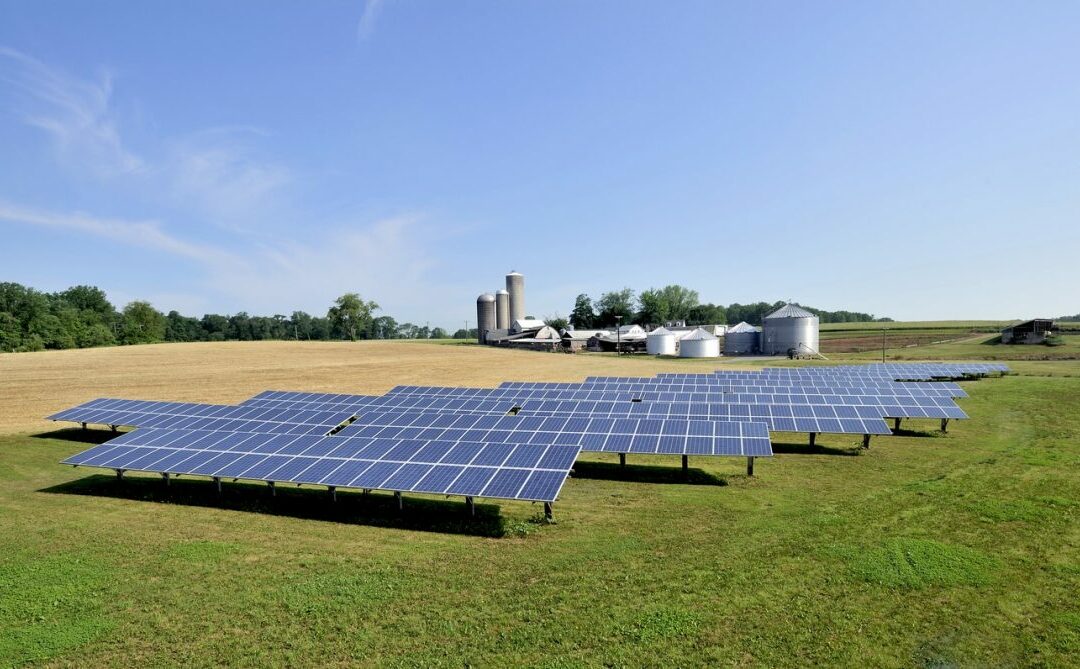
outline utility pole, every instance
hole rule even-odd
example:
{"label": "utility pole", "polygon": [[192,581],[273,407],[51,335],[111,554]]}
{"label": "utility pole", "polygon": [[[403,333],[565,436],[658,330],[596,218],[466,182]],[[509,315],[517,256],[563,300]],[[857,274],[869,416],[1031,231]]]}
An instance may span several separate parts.
{"label": "utility pole", "polygon": [[616,315],[615,318],[616,322],[617,336],[617,349],[616,351],[617,355],[621,355],[621,330],[620,325],[622,316]]}
{"label": "utility pole", "polygon": [[887,328],[883,324],[882,329],[882,363],[884,364],[886,360],[886,338]]}

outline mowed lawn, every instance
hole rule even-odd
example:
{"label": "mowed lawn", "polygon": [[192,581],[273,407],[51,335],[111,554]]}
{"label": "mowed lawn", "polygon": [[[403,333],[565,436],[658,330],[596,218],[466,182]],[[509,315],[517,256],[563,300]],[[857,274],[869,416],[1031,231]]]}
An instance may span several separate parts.
{"label": "mowed lawn", "polygon": [[274,499],[261,484],[228,484],[220,500],[208,481],[132,476],[122,483],[98,469],[73,469],[56,463],[108,434],[61,430],[39,416],[98,395],[236,402],[265,388],[379,393],[400,382],[492,385],[507,379],[579,380],[587,374],[644,374],[716,367],[708,362],[496,351],[476,347],[393,343],[332,344],[240,343],[155,346],[0,356],[0,665],[115,666],[796,666],[1075,666],[1080,650],[1080,362],[1017,362],[1018,375],[965,383],[971,397],[959,401],[972,420],[951,422],[948,435],[937,434],[935,421],[906,421],[903,436],[876,438],[865,452],[854,437],[823,435],[811,450],[804,435],[774,435],[775,458],[758,460],[754,479],[746,479],[742,459],[692,458],[689,482],[679,477],[678,458],[632,457],[623,471],[614,457],[583,455],[555,507],[556,525],[539,523],[537,505],[484,501],[473,520],[459,499],[408,496],[400,516],[388,495],[341,494],[334,505],[323,490],[283,488]]}

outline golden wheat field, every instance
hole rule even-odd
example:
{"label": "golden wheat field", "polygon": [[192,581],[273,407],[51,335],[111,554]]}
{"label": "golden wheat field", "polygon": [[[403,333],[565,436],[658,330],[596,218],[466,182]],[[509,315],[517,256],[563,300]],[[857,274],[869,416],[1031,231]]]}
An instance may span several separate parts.
{"label": "golden wheat field", "polygon": [[263,342],[164,344],[0,355],[0,432],[23,432],[54,427],[42,417],[97,397],[236,403],[267,389],[364,394],[381,394],[398,384],[493,386],[507,380],[574,381],[591,374],[623,375],[714,368],[718,361],[664,360],[591,354],[572,355],[501,349],[464,344],[444,344],[392,341],[339,342]]}

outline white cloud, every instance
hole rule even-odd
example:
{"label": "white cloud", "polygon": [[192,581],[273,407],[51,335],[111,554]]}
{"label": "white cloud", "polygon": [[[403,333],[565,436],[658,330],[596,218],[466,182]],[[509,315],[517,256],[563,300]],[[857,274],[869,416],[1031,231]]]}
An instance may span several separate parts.
{"label": "white cloud", "polygon": [[363,10],[357,28],[357,37],[358,41],[363,41],[369,38],[373,34],[377,20],[384,4],[384,0],[365,0]]}
{"label": "white cloud", "polygon": [[99,217],[83,213],[59,213],[21,206],[0,200],[0,221],[73,231],[138,247],[161,251],[172,255],[205,263],[228,263],[235,259],[231,255],[214,247],[187,242],[166,232],[158,220],[136,221]]}
{"label": "white cloud", "polygon": [[112,89],[112,75],[104,71],[96,81],[78,79],[14,49],[0,47],[0,78],[23,95],[21,116],[27,124],[45,131],[50,137],[57,154],[66,161],[91,170],[102,176],[139,172],[145,168],[143,160],[128,149],[122,141],[111,105]]}

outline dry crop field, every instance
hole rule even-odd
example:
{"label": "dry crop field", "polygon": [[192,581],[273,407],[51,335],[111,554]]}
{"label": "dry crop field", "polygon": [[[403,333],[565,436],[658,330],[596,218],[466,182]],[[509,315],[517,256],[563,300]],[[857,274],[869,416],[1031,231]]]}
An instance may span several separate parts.
{"label": "dry crop field", "polygon": [[[954,422],[943,436],[932,421],[907,421],[901,435],[876,438],[867,452],[852,435],[824,435],[810,448],[804,435],[774,435],[775,457],[759,459],[755,478],[746,478],[741,459],[691,458],[690,478],[680,477],[678,457],[635,458],[622,470],[611,455],[583,454],[555,507],[557,525],[547,525],[529,503],[481,501],[476,519],[467,518],[460,500],[408,495],[400,513],[389,495],[341,493],[335,505],[322,489],[284,487],[272,498],[263,484],[232,483],[219,498],[208,481],[184,477],[166,488],[158,476],[132,475],[122,482],[98,470],[60,466],[57,461],[109,436],[106,431],[66,429],[41,419],[46,414],[99,396],[234,403],[266,389],[378,393],[403,383],[491,386],[510,379],[573,381],[590,374],[632,375],[713,368],[725,362],[523,352],[466,345],[401,342],[319,343],[262,342],[164,345],[0,355],[0,666],[403,666],[416,667],[767,666],[1073,666],[1080,649],[1080,438],[1080,361],[1017,361],[1017,375],[964,383],[971,397],[959,401],[972,420]],[[968,359],[987,346],[949,344],[946,353]]]}

